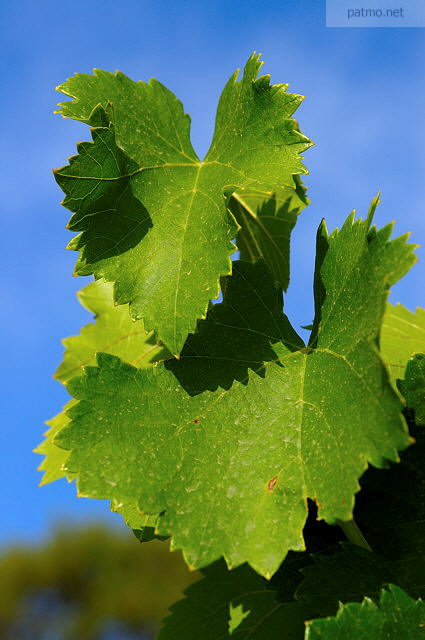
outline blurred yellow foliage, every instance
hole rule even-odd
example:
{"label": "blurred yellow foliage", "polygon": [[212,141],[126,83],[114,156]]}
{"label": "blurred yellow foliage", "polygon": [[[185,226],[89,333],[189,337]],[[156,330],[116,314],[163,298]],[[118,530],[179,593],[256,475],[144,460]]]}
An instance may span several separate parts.
{"label": "blurred yellow foliage", "polygon": [[[195,573],[189,573],[179,552],[170,553],[167,542],[154,541],[140,544],[129,532],[117,532],[95,524],[84,529],[62,528],[56,531],[49,541],[39,546],[18,546],[4,550],[0,557],[0,638],[10,638],[11,629],[26,623],[22,618],[27,615],[28,601],[40,594],[54,594],[56,601],[72,608],[72,614],[62,637],[83,640],[93,640],[102,637],[102,629],[111,621],[119,623],[131,633],[145,633],[150,638],[158,629],[162,618],[166,615],[168,606],[181,597],[181,591],[199,576]],[[45,637],[37,634],[34,624],[32,638]]]}

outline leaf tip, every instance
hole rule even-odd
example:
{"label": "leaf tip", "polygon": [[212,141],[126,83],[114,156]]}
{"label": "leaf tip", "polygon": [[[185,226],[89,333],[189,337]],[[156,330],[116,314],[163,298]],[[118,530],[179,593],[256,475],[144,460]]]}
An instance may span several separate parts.
{"label": "leaf tip", "polygon": [[318,235],[324,235],[326,238],[328,235],[328,230],[325,218],[322,218],[318,228]]}

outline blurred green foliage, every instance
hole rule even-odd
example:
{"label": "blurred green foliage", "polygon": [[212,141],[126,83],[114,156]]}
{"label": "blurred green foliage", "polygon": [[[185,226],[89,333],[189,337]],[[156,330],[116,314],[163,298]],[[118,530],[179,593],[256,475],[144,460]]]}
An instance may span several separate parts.
{"label": "blurred green foliage", "polygon": [[92,525],[84,529],[64,528],[57,530],[47,542],[38,546],[18,546],[4,549],[0,556],[0,640],[63,640],[89,640],[127,638],[152,638],[158,629],[162,618],[166,615],[168,606],[181,597],[181,591],[199,576],[188,571],[179,552],[170,553],[167,542],[140,543],[130,534]]}

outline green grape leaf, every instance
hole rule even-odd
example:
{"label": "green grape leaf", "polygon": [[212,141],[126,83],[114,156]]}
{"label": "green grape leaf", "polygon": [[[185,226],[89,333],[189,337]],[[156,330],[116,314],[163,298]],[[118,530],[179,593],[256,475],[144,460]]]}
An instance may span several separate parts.
{"label": "green grape leaf", "polygon": [[312,612],[300,602],[286,602],[278,601],[278,593],[270,588],[269,584],[246,565],[240,567],[231,571],[227,570],[224,562],[218,562],[203,570],[204,577],[185,590],[185,598],[172,606],[170,615],[165,619],[158,640],[197,640],[201,638],[208,640],[226,639],[237,640],[268,640],[284,636],[285,640],[301,640],[303,636],[304,620]]}
{"label": "green grape leaf", "polygon": [[56,379],[65,382],[80,371],[82,367],[96,363],[95,356],[97,352],[103,352],[118,356],[125,361],[137,367],[143,367],[150,366],[153,362],[171,357],[168,351],[154,342],[153,337],[153,332],[145,332],[142,321],[135,322],[130,318],[127,305],[115,306],[113,300],[113,285],[102,280],[98,280],[91,283],[78,293],[78,298],[82,306],[95,314],[96,321],[87,325],[81,330],[80,335],[64,339],[63,343],[66,349],[63,360],[55,374]]}
{"label": "green grape leaf", "polygon": [[406,366],[410,357],[417,353],[425,352],[425,309],[417,308],[415,314],[399,304],[395,306],[388,303],[382,327],[380,342],[380,348],[383,359],[389,368],[394,386],[396,387],[396,381],[403,378]]}
{"label": "green grape leaf", "polygon": [[417,354],[408,361],[404,380],[399,381],[399,387],[406,400],[407,406],[414,410],[415,420],[418,425],[425,425],[425,353]]}
{"label": "green grape leaf", "polygon": [[70,248],[82,251],[75,272],[81,275],[93,274],[115,283],[114,293],[117,304],[130,303],[132,318],[144,317],[147,329],[156,331],[156,339],[166,345],[173,354],[179,354],[188,333],[195,331],[197,318],[205,317],[209,300],[219,295],[219,278],[231,272],[230,256],[236,249],[231,241],[237,234],[237,223],[227,208],[225,198],[237,189],[245,188],[269,192],[293,183],[293,176],[306,172],[299,155],[312,143],[298,131],[292,115],[303,99],[299,95],[286,93],[287,85],[271,85],[269,76],[257,77],[261,64],[258,55],[252,55],[246,64],[242,80],[237,81],[238,71],[232,75],[220,98],[212,144],[202,163],[192,148],[189,135],[190,120],[175,96],[157,81],[134,82],[122,74],[95,70],[93,76],[78,74],[59,87],[61,92],[76,99],[61,104],[61,114],[93,125],[93,143],[81,143],[78,147],[79,155],[71,158],[70,164],[54,172],[56,179],[66,195],[63,204],[73,212],[68,228],[81,233],[70,243]]}
{"label": "green grape leaf", "polygon": [[247,190],[239,191],[233,195],[229,202],[229,207],[240,226],[237,238],[237,244],[240,251],[241,260],[253,263],[259,258],[263,258],[276,281],[286,290],[289,283],[290,271],[289,267],[290,245],[290,235],[296,223],[298,215],[308,203],[305,193],[305,188],[296,175],[293,187],[288,187],[277,192],[270,198],[269,194]]}
{"label": "green grape leaf", "polygon": [[336,617],[309,621],[307,625],[305,640],[400,640],[422,640],[425,636],[425,603],[421,600],[415,601],[397,586],[390,585],[389,590],[382,590],[379,606],[366,597],[362,603],[352,603],[341,605]]}
{"label": "green grape leaf", "polygon": [[246,561],[261,574],[269,576],[275,572],[289,549],[304,549],[302,531],[306,516],[306,497],[316,499],[320,516],[330,523],[350,519],[358,481],[369,461],[377,467],[398,459],[398,452],[410,443],[399,399],[392,389],[376,347],[388,289],[414,262],[412,248],[403,237],[390,241],[391,226],[370,230],[371,215],[364,221],[349,217],[342,229],[328,236],[321,226],[320,278],[315,278],[321,301],[320,319],[313,330],[314,347],[305,348],[283,314],[281,289],[275,286],[264,263],[236,263],[233,275],[227,279],[224,302],[212,307],[206,320],[199,322],[197,333],[189,338],[179,360],[170,360],[148,369],[137,369],[108,354],[97,354],[98,367],[88,367],[68,382],[68,390],[79,402],[68,411],[71,422],[55,437],[58,445],[71,451],[65,468],[78,476],[79,492],[86,496],[136,502],[144,514],[159,514],[156,533],[171,536],[173,548],[182,548],[189,566],[204,567],[222,555],[233,568]]}

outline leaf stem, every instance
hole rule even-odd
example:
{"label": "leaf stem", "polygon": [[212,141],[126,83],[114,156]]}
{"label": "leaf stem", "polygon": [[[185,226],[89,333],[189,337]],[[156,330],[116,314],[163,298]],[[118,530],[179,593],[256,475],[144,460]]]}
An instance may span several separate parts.
{"label": "leaf stem", "polygon": [[363,534],[354,520],[349,521],[345,522],[340,521],[339,525],[342,529],[348,540],[352,543],[362,547],[372,552],[372,548],[371,548]]}

